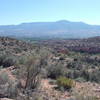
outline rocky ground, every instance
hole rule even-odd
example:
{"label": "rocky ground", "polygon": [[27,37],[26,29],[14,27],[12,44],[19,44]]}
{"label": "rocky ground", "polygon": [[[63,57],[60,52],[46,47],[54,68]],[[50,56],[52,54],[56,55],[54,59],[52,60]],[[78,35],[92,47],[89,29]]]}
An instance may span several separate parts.
{"label": "rocky ground", "polygon": [[[39,90],[41,92],[39,92],[40,94],[43,98],[47,98],[47,100],[66,100],[72,98],[73,98],[75,93],[82,94],[90,95],[95,96],[99,99],[100,99],[100,84],[87,82],[81,83],[83,82],[76,82],[76,84],[74,88],[73,87],[72,91],[68,91],[62,92],[54,88],[57,87],[56,83],[52,81],[54,81],[55,80],[47,79],[43,79],[42,78],[41,83]],[[6,91],[4,90],[8,90],[6,89],[10,87],[7,85],[7,82],[1,83],[4,81],[0,82],[0,100],[12,100],[14,99],[10,99],[6,98],[9,97],[9,93]],[[15,77],[12,73],[14,69],[14,66],[11,67],[3,69],[0,70],[0,76],[2,73],[6,73],[7,74],[10,81],[13,82],[13,85],[16,84],[16,75]],[[0,78],[1,80],[1,76]],[[2,87],[3,85],[3,89]],[[42,99],[44,100],[46,99]]]}

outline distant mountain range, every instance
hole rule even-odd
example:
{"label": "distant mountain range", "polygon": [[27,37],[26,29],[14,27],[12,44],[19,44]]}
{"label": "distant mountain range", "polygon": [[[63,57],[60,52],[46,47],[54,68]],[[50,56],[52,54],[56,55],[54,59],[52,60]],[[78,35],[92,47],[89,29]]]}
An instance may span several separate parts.
{"label": "distant mountain range", "polygon": [[1,24],[0,29],[0,36],[4,36],[19,37],[40,38],[85,38],[97,36],[100,36],[100,26],[98,25],[91,25],[81,22],[74,22],[63,20],[55,22],[38,22],[28,23],[24,23],[17,25],[4,25],[2,26]]}

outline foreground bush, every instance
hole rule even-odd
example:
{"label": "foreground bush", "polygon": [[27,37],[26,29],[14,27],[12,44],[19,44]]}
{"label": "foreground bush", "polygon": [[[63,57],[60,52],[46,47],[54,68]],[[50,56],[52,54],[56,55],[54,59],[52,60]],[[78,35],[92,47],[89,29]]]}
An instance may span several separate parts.
{"label": "foreground bush", "polygon": [[59,77],[57,80],[57,84],[59,88],[63,88],[64,90],[68,89],[72,89],[70,88],[74,87],[75,84],[73,80],[65,77]]}
{"label": "foreground bush", "polygon": [[8,73],[4,72],[0,72],[0,85],[5,84],[9,81]]}
{"label": "foreground bush", "polygon": [[32,51],[34,52],[27,54],[28,55],[24,56],[25,58],[20,59],[19,63],[18,61],[20,68],[19,66],[20,71],[19,69],[17,73],[18,73],[18,78],[23,79],[25,79],[25,84],[24,88],[27,89],[31,89],[29,90],[38,88],[38,86],[39,86],[42,75],[40,74],[42,74],[42,70],[45,65],[46,67],[46,62],[48,55],[47,54],[43,54],[43,50],[41,51],[42,50],[37,50],[37,53],[36,51]]}
{"label": "foreground bush", "polygon": [[[5,71],[1,71],[0,74],[0,97],[2,98],[7,97],[12,98],[16,97],[17,93],[18,80],[17,80],[14,78],[12,79],[9,73]],[[1,100],[1,99],[0,98],[0,100]]]}

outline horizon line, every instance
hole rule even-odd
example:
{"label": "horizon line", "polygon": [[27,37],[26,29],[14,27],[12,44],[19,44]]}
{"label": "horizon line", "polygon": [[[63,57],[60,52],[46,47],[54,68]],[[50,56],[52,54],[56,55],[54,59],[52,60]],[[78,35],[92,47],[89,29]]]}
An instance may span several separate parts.
{"label": "horizon line", "polygon": [[46,23],[59,22],[64,21],[68,22],[72,22],[75,23],[73,22],[79,23],[83,23],[89,25],[95,25],[99,26],[100,24],[90,24],[86,22],[82,21],[75,21],[67,20],[63,19],[63,20],[50,21],[33,21],[29,22],[31,21],[27,22],[21,22],[17,24],[0,24],[0,26],[14,26],[23,24],[34,23]]}

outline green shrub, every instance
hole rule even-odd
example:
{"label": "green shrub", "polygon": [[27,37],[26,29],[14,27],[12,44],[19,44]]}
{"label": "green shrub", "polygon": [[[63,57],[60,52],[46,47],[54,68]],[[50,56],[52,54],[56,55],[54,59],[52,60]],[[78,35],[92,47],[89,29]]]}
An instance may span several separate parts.
{"label": "green shrub", "polygon": [[59,66],[60,67],[56,66],[51,66],[53,67],[49,67],[48,70],[48,77],[54,79],[55,79],[63,75],[63,72],[61,67]]}
{"label": "green shrub", "polygon": [[[5,96],[5,95],[10,98],[16,97],[17,93],[17,91],[18,81],[10,78],[10,76],[8,72],[4,71],[3,70],[0,74],[0,93],[2,91],[3,94],[1,95]],[[1,100],[1,99],[0,98],[0,100]]]}
{"label": "green shrub", "polygon": [[1,70],[3,67],[4,66],[0,66],[0,72]]}
{"label": "green shrub", "polygon": [[73,80],[65,77],[59,77],[57,80],[57,84],[59,88],[63,88],[64,90],[69,89],[73,87],[74,87],[75,83]]}
{"label": "green shrub", "polygon": [[43,53],[43,51],[38,50],[38,53],[34,52],[36,51],[32,51],[32,52],[27,54],[26,56],[22,57],[22,59],[20,59],[18,63],[20,67],[19,66],[20,70],[17,71],[18,75],[18,78],[26,78],[26,83],[24,87],[27,89],[34,89],[38,88],[39,84],[40,86],[40,82],[42,75],[40,74],[44,74],[42,72],[43,67],[46,65],[46,60],[45,62],[46,58],[46,55],[42,55]]}
{"label": "green shrub", "polygon": [[0,55],[0,66],[6,67],[13,66],[16,62],[16,60],[14,56],[6,55]]}
{"label": "green shrub", "polygon": [[86,81],[83,77],[79,77],[75,79],[76,81],[81,82],[86,82]]}
{"label": "green shrub", "polygon": [[16,59],[15,61],[14,57],[9,57],[5,58],[5,59],[3,63],[3,67],[7,67],[12,66],[16,63]]}
{"label": "green shrub", "polygon": [[0,75],[0,86],[2,84],[6,84],[8,82],[9,78],[8,73],[4,72],[1,72]]}

